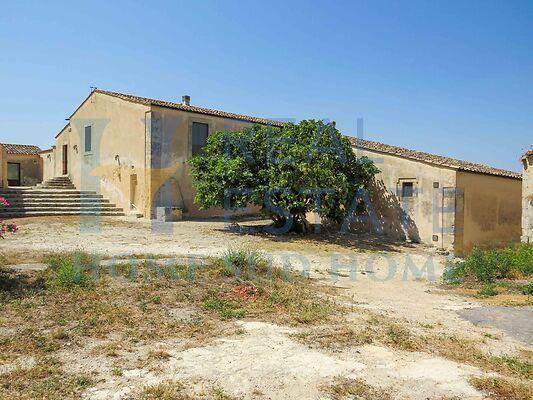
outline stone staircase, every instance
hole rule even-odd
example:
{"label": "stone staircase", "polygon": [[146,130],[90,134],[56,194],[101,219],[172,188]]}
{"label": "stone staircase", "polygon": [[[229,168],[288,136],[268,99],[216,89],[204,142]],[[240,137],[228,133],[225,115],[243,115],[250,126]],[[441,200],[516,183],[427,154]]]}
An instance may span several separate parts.
{"label": "stone staircase", "polygon": [[34,187],[13,187],[5,189],[0,189],[0,197],[4,197],[11,205],[0,210],[0,218],[6,218],[30,216],[78,215],[124,216],[123,209],[117,207],[102,196],[93,191],[78,191],[68,177],[57,177],[44,182]]}
{"label": "stone staircase", "polygon": [[68,177],[55,177],[53,178],[35,186],[35,188],[40,189],[42,188],[47,189],[70,189],[75,190],[76,188],[72,183]]}

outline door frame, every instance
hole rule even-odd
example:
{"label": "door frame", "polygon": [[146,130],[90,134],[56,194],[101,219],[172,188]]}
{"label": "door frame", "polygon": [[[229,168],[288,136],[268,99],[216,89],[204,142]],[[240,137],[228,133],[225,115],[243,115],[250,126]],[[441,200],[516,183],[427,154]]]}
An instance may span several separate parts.
{"label": "door frame", "polygon": [[[21,186],[21,163],[19,162],[7,162],[8,174],[8,186]],[[10,163],[12,165],[17,165],[18,167],[18,178],[17,180],[9,179],[9,167]]]}
{"label": "door frame", "polygon": [[63,144],[62,147],[62,175],[67,175],[68,173],[68,144]]}
{"label": "door frame", "polygon": [[[455,249],[456,239],[456,227],[457,197],[457,187],[442,187],[441,202],[441,246],[443,249],[448,248]],[[447,224],[451,221],[451,226]],[[453,207],[451,211],[449,207]]]}

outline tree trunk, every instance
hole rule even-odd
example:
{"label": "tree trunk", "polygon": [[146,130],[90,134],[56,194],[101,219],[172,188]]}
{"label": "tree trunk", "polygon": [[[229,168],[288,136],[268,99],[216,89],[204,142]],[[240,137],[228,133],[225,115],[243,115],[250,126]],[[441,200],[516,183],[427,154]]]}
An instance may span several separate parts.
{"label": "tree trunk", "polygon": [[[291,214],[289,218],[276,214],[272,214],[271,217],[273,221],[273,227],[279,230],[277,233],[281,234],[290,232],[294,232],[303,234],[307,234],[311,232],[312,226],[306,218],[305,213],[295,213]],[[287,227],[287,230],[282,229],[280,228]],[[292,223],[288,221],[291,219]]]}

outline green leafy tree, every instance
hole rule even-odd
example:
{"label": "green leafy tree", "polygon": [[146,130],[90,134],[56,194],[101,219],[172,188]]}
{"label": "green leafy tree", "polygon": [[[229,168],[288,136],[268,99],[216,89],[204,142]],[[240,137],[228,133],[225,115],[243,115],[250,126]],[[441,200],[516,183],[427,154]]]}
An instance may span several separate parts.
{"label": "green leafy tree", "polygon": [[281,129],[258,125],[241,132],[217,132],[209,137],[207,144],[201,153],[190,160],[196,193],[195,201],[201,208],[222,207],[229,209],[244,207],[250,204],[262,206],[262,212],[272,218],[276,228],[284,227],[281,232],[290,230],[305,232],[310,228],[305,213],[317,212],[320,216],[341,223],[357,204],[356,195],[359,189],[365,189],[378,171],[372,161],[365,157],[357,158],[348,139],[340,134],[334,125],[315,120],[307,120],[296,124],[287,123]]}

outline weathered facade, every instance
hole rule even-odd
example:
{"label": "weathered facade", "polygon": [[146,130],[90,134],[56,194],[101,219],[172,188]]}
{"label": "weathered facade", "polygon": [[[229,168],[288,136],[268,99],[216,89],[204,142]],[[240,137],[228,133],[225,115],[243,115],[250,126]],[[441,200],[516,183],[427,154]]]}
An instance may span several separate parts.
{"label": "weathered facade", "polygon": [[520,240],[521,190],[521,175],[517,173],[435,155],[361,139],[353,139],[354,151],[373,160],[377,166],[381,170],[370,193],[370,203],[379,226],[374,228],[395,239],[403,239],[435,245],[440,248],[451,250],[460,255],[468,253],[474,246],[489,247],[496,247]]}
{"label": "weathered facade", "polygon": [[533,150],[530,150],[522,156],[521,160],[523,168],[522,197],[522,241],[526,243],[533,243]]}
{"label": "weathered facade", "polygon": [[194,192],[187,162],[192,156],[194,147],[204,141],[209,133],[225,130],[240,130],[258,124],[282,125],[273,121],[198,107],[190,106],[186,97],[182,103],[173,103],[104,91],[95,90],[90,95],[71,116],[69,122],[56,137],[53,148],[42,153],[45,180],[55,176],[68,176],[77,188],[96,191],[126,210],[136,211],[153,218],[158,207],[173,207],[181,209],[184,215],[190,217],[206,217],[223,214],[223,210],[199,210],[194,201]]}
{"label": "weathered facade", "polygon": [[42,182],[42,161],[39,155],[40,150],[37,146],[31,145],[9,144],[0,144],[0,187],[15,186],[32,186]]}
{"label": "weathered facade", "polygon": [[[94,90],[71,116],[69,122],[57,136],[52,149],[41,152],[44,179],[67,175],[78,189],[97,191],[120,207],[154,218],[158,207],[179,208],[186,217],[204,217],[223,214],[223,209],[199,210],[194,203],[194,193],[188,162],[197,149],[202,146],[210,133],[225,130],[241,130],[256,124],[269,124],[282,127],[280,122],[192,106],[187,95],[180,104],[99,90]],[[354,151],[373,159],[381,171],[371,192],[372,209],[380,231],[394,239],[419,241],[443,248],[453,250],[460,254],[468,252],[475,245],[487,246],[500,245],[520,239],[521,175],[517,173],[364,140],[353,139]]]}

